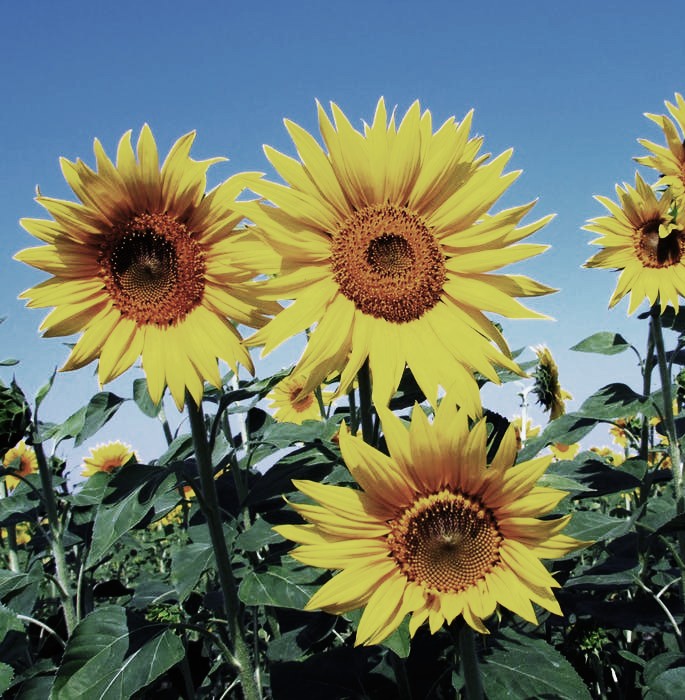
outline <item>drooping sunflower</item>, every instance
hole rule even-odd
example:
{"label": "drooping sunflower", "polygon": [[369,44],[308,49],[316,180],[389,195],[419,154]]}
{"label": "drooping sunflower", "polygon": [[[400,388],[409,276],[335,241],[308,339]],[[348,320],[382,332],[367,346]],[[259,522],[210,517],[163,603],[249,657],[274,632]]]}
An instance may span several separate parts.
{"label": "drooping sunflower", "polygon": [[90,456],[84,458],[81,475],[85,477],[89,477],[98,472],[105,472],[110,473],[126,464],[133,458],[137,458],[131,446],[119,441],[113,441],[105,444],[100,444],[95,447],[90,449]]}
{"label": "drooping sunflower", "polygon": [[[306,377],[290,374],[278,383],[266,397],[270,402],[269,407],[274,411],[273,416],[278,422],[289,422],[300,425],[306,420],[321,420],[321,413],[318,401],[313,391],[302,396],[301,391],[306,382]],[[321,392],[324,403],[330,402],[333,392]]]}
{"label": "drooping sunflower", "polygon": [[659,303],[663,312],[669,303],[678,311],[680,297],[685,291],[685,210],[681,207],[676,207],[671,188],[658,195],[636,172],[636,184],[634,188],[624,182],[624,188],[616,187],[619,205],[606,197],[596,196],[597,200],[609,210],[610,215],[592,219],[584,228],[601,236],[590,243],[605,246],[585,263],[585,267],[621,270],[617,284],[609,303],[610,308],[626,295],[630,293],[628,314],[632,314],[646,297],[652,305]]}
{"label": "drooping sunflower", "polygon": [[8,468],[19,459],[18,466],[14,467],[13,474],[5,475],[5,481],[6,485],[9,490],[14,489],[20,482],[20,477],[24,477],[38,470],[38,464],[35,450],[29,446],[28,447],[23,439],[14,447],[6,452],[3,459],[3,465]]}
{"label": "drooping sunflower", "polygon": [[207,169],[222,157],[198,162],[188,156],[195,134],[186,134],[175,143],[160,169],[157,147],[149,126],[142,127],[135,154],[128,131],[119,142],[115,166],[97,139],[94,146],[97,171],[80,161],[61,160],[63,175],[79,199],[79,203],[39,196],[37,200],[55,220],[22,219],[24,229],[47,244],[18,252],[16,259],[51,274],[51,278],[22,293],[29,307],[54,307],[40,326],[46,336],[60,336],[83,332],[62,370],[75,370],[99,358],[98,375],[101,385],[122,374],[141,356],[152,401],[158,402],[167,385],[180,411],[187,390],[196,402],[202,397],[204,379],[221,386],[217,358],[223,359],[236,371],[238,362],[252,371],[252,362],[232,321],[258,328],[279,306],[260,302],[244,285],[250,279],[253,255],[261,258],[267,271],[269,254],[249,232],[235,230],[242,217],[234,200],[252,175],[231,178],[205,196]]}
{"label": "drooping sunflower", "polygon": [[639,157],[634,159],[639,163],[655,169],[662,175],[656,186],[669,186],[675,198],[680,199],[685,196],[685,100],[680,93],[675,93],[675,105],[665,100],[665,104],[675,123],[667,115],[645,114],[648,118],[655,122],[664,132],[666,139],[667,147],[655,143],[646,139],[638,139],[639,143],[651,151],[651,155]]}
{"label": "drooping sunflower", "polygon": [[492,312],[514,318],[545,318],[514,299],[545,294],[555,291],[524,276],[492,274],[499,268],[543,252],[548,246],[532,243],[513,245],[540,229],[551,217],[516,228],[534,202],[491,215],[487,212],[520,173],[503,173],[512,151],[488,161],[489,155],[477,155],[483,139],[469,136],[471,112],[459,124],[451,117],[434,133],[431,114],[415,101],[398,126],[380,99],[371,125],[358,132],[336,105],[332,103],[333,123],[319,104],[318,115],[325,151],[307,131],[290,121],[284,122],[301,160],[293,159],[267,146],[264,153],[288,186],[261,180],[252,189],[276,206],[258,205],[249,215],[267,241],[282,257],[279,273],[265,285],[274,299],[291,299],[292,303],[246,342],[268,353],[286,339],[316,324],[295,372],[308,378],[302,394],[310,393],[331,372],[342,370],[340,392],[344,392],[368,358],[373,384],[373,399],[377,405],[387,405],[407,364],[424,392],[434,402],[439,386],[455,392],[456,399],[474,415],[480,411],[480,398],[473,372],[498,382],[495,365],[521,371],[512,360],[503,336],[483,312]]}
{"label": "drooping sunflower", "polygon": [[411,612],[410,634],[427,620],[432,633],[461,614],[471,627],[486,634],[484,622],[500,604],[532,623],[537,621],[532,601],[556,614],[562,614],[552,590],[559,585],[539,560],[563,555],[584,544],[560,533],[571,516],[541,521],[538,516],[549,513],[566,494],[556,489],[534,486],[551,462],[551,455],[512,466],[516,457],[515,429],[510,426],[490,466],[486,464],[487,428],[483,418],[469,431],[467,413],[443,399],[431,424],[420,407],[414,410],[409,430],[388,409],[381,409],[382,424],[390,455],[382,454],[342,427],[339,441],[345,463],[362,490],[307,481],[294,481],[296,488],[319,504],[291,504],[309,524],[276,526],[281,535],[300,544],[291,554],[305,565],[341,570],[312,596],[305,609],[321,609],[337,614],[364,607],[355,643],[372,644],[385,640]]}
{"label": "drooping sunflower", "polygon": [[550,415],[550,420],[554,420],[566,412],[565,401],[572,399],[571,394],[562,388],[559,381],[559,374],[557,365],[549,349],[543,346],[533,348],[538,358],[538,364],[534,373],[535,383],[532,390],[536,397],[538,402]]}

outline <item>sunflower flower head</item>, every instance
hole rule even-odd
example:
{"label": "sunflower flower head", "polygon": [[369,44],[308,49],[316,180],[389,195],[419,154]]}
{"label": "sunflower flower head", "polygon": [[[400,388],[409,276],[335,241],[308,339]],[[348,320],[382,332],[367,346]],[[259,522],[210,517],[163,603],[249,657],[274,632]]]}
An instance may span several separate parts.
{"label": "sunflower flower head", "polygon": [[3,460],[3,465],[7,468],[13,470],[13,474],[6,474],[5,481],[8,490],[14,489],[21,481],[20,477],[25,477],[30,474],[35,473],[38,469],[38,464],[36,454],[33,447],[27,446],[25,441],[21,440],[16,446],[5,453]]}
{"label": "sunflower flower head", "polygon": [[560,461],[565,460],[573,460],[580,451],[580,443],[567,444],[558,442],[549,445],[550,450],[555,459]]}
{"label": "sunflower flower head", "polygon": [[[273,416],[277,422],[288,422],[300,425],[306,420],[321,420],[321,411],[314,390],[302,396],[302,389],[306,383],[306,377],[291,374],[279,382],[267,396],[271,403],[269,407],[274,411]],[[322,398],[324,405],[332,400],[333,392],[322,392]]]}
{"label": "sunflower flower head", "polygon": [[319,104],[318,117],[324,148],[301,126],[285,121],[299,156],[299,161],[266,146],[265,154],[287,185],[262,180],[250,187],[273,205],[255,204],[249,215],[262,236],[281,257],[279,273],[265,283],[266,295],[294,301],[246,342],[268,353],[288,338],[316,325],[294,372],[307,378],[303,393],[310,393],[331,372],[341,372],[340,393],[345,392],[364,363],[369,361],[375,405],[388,405],[407,364],[423,392],[435,403],[439,387],[454,391],[456,400],[474,416],[482,411],[474,372],[498,383],[497,365],[520,373],[500,332],[484,313],[491,312],[514,318],[543,318],[515,299],[546,294],[554,290],[521,275],[494,274],[500,267],[543,253],[545,245],[518,242],[542,228],[552,217],[518,226],[534,203],[491,214],[489,210],[520,173],[503,173],[512,151],[491,159],[478,153],[483,139],[469,136],[472,113],[458,123],[451,117],[434,132],[431,113],[415,102],[398,124],[394,114],[388,116],[383,98],[379,100],[372,123],[357,131],[336,104],[331,105],[333,120]]}
{"label": "sunflower flower head", "polygon": [[520,451],[524,445],[525,440],[539,435],[541,430],[541,426],[534,426],[532,420],[529,418],[526,419],[525,430],[523,428],[522,416],[516,415],[511,422],[514,428],[516,440],[517,451]]}
{"label": "sunflower flower head", "polygon": [[[15,538],[16,544],[21,546],[30,542],[32,537],[30,523],[23,522],[15,524]],[[7,529],[3,527],[4,528],[0,528],[0,538],[3,542],[7,541],[9,534]]]}
{"label": "sunflower flower head", "polygon": [[550,420],[554,420],[566,412],[565,401],[572,399],[572,395],[560,387],[558,368],[549,349],[543,346],[533,348],[538,358],[538,365],[533,375],[535,379],[533,390],[538,402],[544,410],[550,413]]}
{"label": "sunflower flower head", "polygon": [[[243,187],[232,177],[205,196],[207,168],[223,158],[195,162],[189,155],[195,133],[184,135],[173,146],[161,168],[156,144],[149,126],[143,127],[134,153],[129,131],[120,139],[115,166],[96,139],[95,144],[96,171],[81,161],[61,160],[63,175],[80,201],[74,202],[39,196],[37,200],[53,219],[22,219],[23,228],[48,245],[21,250],[15,258],[52,275],[49,279],[20,294],[29,307],[55,307],[40,325],[45,336],[60,336],[82,333],[62,370],[74,370],[98,359],[98,381],[103,385],[123,373],[141,356],[151,398],[157,404],[167,385],[180,411],[187,391],[197,403],[202,396],[204,380],[221,387],[217,359],[224,359],[236,372],[238,362],[252,371],[252,362],[233,323],[261,326],[266,319],[265,314],[280,308],[271,302],[258,303],[246,286],[252,274],[245,271],[245,263],[255,255],[268,262],[270,255],[249,232],[236,229],[243,216],[237,212],[235,198]],[[243,174],[241,182],[249,182],[250,174]]]}
{"label": "sunflower flower head", "polygon": [[90,450],[90,455],[84,458],[81,475],[85,477],[89,477],[96,473],[101,472],[111,473],[133,460],[138,461],[137,456],[131,446],[119,441],[113,441],[108,443],[98,445]]}
{"label": "sunflower flower head", "polygon": [[638,163],[653,168],[662,175],[656,185],[670,187],[675,199],[682,199],[685,195],[685,100],[681,94],[675,93],[675,104],[666,101],[665,104],[672,120],[668,115],[645,114],[648,118],[654,122],[663,130],[666,141],[666,146],[661,145],[645,139],[638,139],[639,143],[650,151],[650,155],[639,157],[635,159]]}
{"label": "sunflower flower head", "polygon": [[609,303],[610,309],[626,295],[630,295],[628,314],[632,314],[647,297],[651,305],[658,303],[663,312],[670,303],[677,312],[679,308],[679,298],[685,291],[685,207],[674,200],[672,188],[658,194],[636,173],[635,188],[625,183],[623,188],[616,186],[619,204],[599,195],[595,198],[606,207],[610,214],[590,220],[584,228],[601,236],[590,243],[604,246],[585,263],[585,267],[620,270],[618,281]]}
{"label": "sunflower flower head", "polygon": [[559,586],[539,559],[559,557],[584,544],[560,533],[570,516],[541,521],[538,516],[549,513],[566,494],[558,490],[534,485],[551,463],[551,455],[512,466],[517,456],[514,426],[509,427],[490,465],[487,465],[487,427],[483,418],[470,430],[466,411],[443,399],[431,424],[420,406],[414,409],[409,429],[387,409],[382,411],[382,425],[390,455],[384,455],[342,427],[339,440],[343,459],[361,490],[300,480],[294,485],[317,504],[291,504],[309,524],[276,526],[281,535],[298,543],[291,555],[306,565],[340,570],[312,596],[305,609],[321,609],[337,614],[364,607],[355,643],[372,644],[383,642],[409,614],[411,635],[426,621],[432,633],[461,615],[472,628],[487,634],[484,622],[500,604],[530,622],[537,622],[533,602],[556,614],[562,614],[552,590]]}

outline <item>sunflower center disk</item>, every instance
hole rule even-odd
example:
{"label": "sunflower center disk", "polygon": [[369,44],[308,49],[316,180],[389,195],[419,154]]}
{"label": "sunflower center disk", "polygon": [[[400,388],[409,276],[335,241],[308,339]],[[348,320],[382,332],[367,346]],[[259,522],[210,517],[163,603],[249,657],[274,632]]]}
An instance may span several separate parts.
{"label": "sunflower center disk", "polygon": [[298,386],[292,389],[289,394],[289,400],[293,409],[298,412],[302,412],[308,409],[312,405],[314,398],[312,393],[306,395],[298,401],[297,399],[302,388]]}
{"label": "sunflower center disk", "polygon": [[679,263],[685,252],[685,235],[680,230],[673,230],[666,236],[662,238],[659,234],[659,228],[661,224],[661,219],[644,224],[639,231],[636,246],[637,255],[645,267],[658,268],[666,268]]}
{"label": "sunflower center disk", "polygon": [[112,230],[101,247],[98,261],[106,288],[115,305],[124,317],[131,318],[140,324],[170,325],[180,320],[201,302],[204,289],[204,275],[205,267],[202,251],[185,226],[174,218],[164,213],[139,215]]}
{"label": "sunflower center disk", "polygon": [[491,571],[500,560],[499,549],[502,539],[492,512],[475,499],[447,490],[420,498],[399,517],[390,523],[391,531],[387,540],[392,554],[406,577],[428,588],[444,593],[461,591],[473,585]]}
{"label": "sunflower center disk", "polygon": [[422,219],[408,209],[391,205],[373,205],[360,210],[347,219],[333,237],[332,252],[332,268],[341,292],[363,313],[395,323],[409,322],[417,319],[436,305],[440,298],[446,277],[444,258],[436,239]]}

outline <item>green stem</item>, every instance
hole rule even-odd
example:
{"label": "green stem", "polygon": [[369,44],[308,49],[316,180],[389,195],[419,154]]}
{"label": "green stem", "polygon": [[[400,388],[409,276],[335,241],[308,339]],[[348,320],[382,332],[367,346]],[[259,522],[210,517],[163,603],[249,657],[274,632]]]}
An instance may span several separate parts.
{"label": "green stem", "polygon": [[[668,449],[670,458],[674,484],[676,504],[676,515],[682,515],[685,511],[685,495],[683,491],[683,467],[681,459],[679,442],[675,424],[671,386],[671,375],[666,356],[660,312],[658,307],[654,305],[651,310],[651,327],[654,341],[662,388],[664,416],[664,420],[668,442]],[[681,529],[678,533],[678,542],[681,555],[681,560],[685,560],[685,533]],[[681,568],[681,592],[685,600],[685,570]]]}
{"label": "green stem", "polygon": [[245,700],[260,700],[261,693],[255,679],[254,668],[240,615],[241,611],[237,591],[237,584],[233,574],[221,520],[217,493],[201,403],[197,406],[192,398],[188,394],[186,403],[188,410],[203,499],[200,501],[206,519],[214,552],[227,618],[229,643],[232,647],[232,659],[227,660],[237,665]]}
{"label": "green stem", "polygon": [[59,584],[57,588],[64,614],[68,635],[71,636],[78,622],[78,618],[71,589],[70,576],[66,561],[66,556],[64,547],[62,527],[60,523],[52,477],[52,473],[45,456],[42,443],[34,442],[34,448],[38,464],[42,490],[42,501],[45,507],[50,531],[50,544],[55,563],[56,577]]}
{"label": "green stem", "polygon": [[361,422],[363,440],[368,444],[373,445],[373,436],[374,432],[373,423],[373,410],[370,372],[368,358],[358,372],[359,398],[360,403],[359,410]]}
{"label": "green stem", "polygon": [[484,693],[478,660],[475,645],[475,639],[473,631],[466,623],[462,623],[459,633],[459,647],[462,671],[464,676],[466,695],[467,700],[483,700]]}
{"label": "green stem", "polygon": [[[643,395],[648,397],[651,392],[651,378],[655,360],[655,352],[654,333],[649,332],[647,352],[644,363],[643,372]],[[639,455],[642,460],[647,461],[648,457],[649,427],[649,418],[644,415],[642,423],[640,447]]]}

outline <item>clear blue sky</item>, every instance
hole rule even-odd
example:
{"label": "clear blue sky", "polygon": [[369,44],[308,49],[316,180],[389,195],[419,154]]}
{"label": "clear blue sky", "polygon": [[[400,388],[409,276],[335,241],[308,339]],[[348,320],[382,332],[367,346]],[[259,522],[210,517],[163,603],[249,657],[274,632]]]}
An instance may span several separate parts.
{"label": "clear blue sky", "polygon": [[[513,2],[465,3],[454,0],[415,2],[235,2],[125,1],[112,3],[36,0],[4,3],[0,31],[0,250],[0,314],[9,317],[0,328],[0,359],[13,355],[22,361],[15,369],[17,379],[31,396],[68,354],[60,339],[39,339],[37,328],[45,313],[24,308],[16,294],[44,278],[39,272],[10,260],[15,251],[35,243],[17,224],[22,216],[44,216],[32,199],[37,184],[45,195],[73,198],[57,166],[59,155],[93,162],[92,141],[97,136],[111,155],[122,132],[150,123],[162,153],[183,133],[196,128],[195,158],[223,155],[232,159],[210,171],[211,185],[240,170],[271,170],[261,150],[264,142],[293,155],[282,121],[285,116],[316,132],[315,99],[338,102],[353,122],[371,118],[379,95],[403,113],[415,98],[433,112],[435,123],[475,108],[474,130],[485,136],[485,149],[496,154],[511,146],[515,151],[510,167],[525,171],[498,206],[508,206],[538,197],[537,216],[556,211],[558,217],[534,239],[552,244],[552,250],[517,269],[562,290],[556,295],[531,302],[533,307],[558,319],[553,322],[505,321],[504,328],[512,348],[546,342],[559,362],[562,382],[579,401],[610,380],[640,385],[632,353],[610,359],[569,352],[568,347],[597,330],[617,330],[643,347],[646,328],[642,322],[626,318],[626,302],[610,313],[606,306],[617,277],[614,273],[579,268],[594,250],[586,244],[593,236],[580,230],[586,219],[603,213],[592,194],[613,195],[614,183],[635,178],[632,157],[643,153],[637,137],[662,138],[642,112],[663,112],[663,101],[684,90],[685,43],[679,40],[666,13],[643,2]],[[45,419],[62,420],[98,390],[92,367],[60,376],[45,409]],[[163,442],[157,427],[131,410],[117,418],[100,439],[120,437],[132,443],[147,459],[157,456]],[[515,407],[514,389],[487,395],[492,406],[511,413]],[[110,387],[127,397],[136,369]],[[257,365],[261,375],[296,358],[281,358]],[[8,382],[13,370],[3,367],[1,377]]]}

